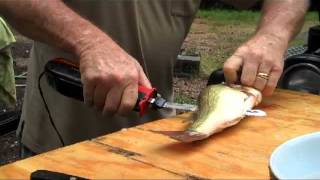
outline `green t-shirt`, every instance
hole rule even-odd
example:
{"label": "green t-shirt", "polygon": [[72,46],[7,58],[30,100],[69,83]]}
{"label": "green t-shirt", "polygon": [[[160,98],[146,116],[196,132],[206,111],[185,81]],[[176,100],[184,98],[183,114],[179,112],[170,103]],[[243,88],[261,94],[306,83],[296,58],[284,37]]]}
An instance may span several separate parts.
{"label": "green t-shirt", "polygon": [[13,60],[9,46],[16,41],[12,33],[4,20],[0,17],[0,103],[4,103],[8,105],[14,105],[16,101],[16,96],[15,81],[14,77]]}
{"label": "green t-shirt", "polygon": [[[171,101],[173,100],[173,90],[172,85],[173,67],[183,41],[187,34],[200,3],[200,0],[89,0],[65,0],[64,2],[73,10],[90,21],[107,34],[116,42],[128,53],[138,61],[154,87],[156,87],[163,97]],[[70,144],[110,133],[125,128],[162,118],[174,115],[174,111],[162,109],[157,111],[150,111],[140,119],[138,113],[133,112],[124,117],[120,116],[107,117],[78,101],[63,96],[49,86],[44,77],[40,82],[43,92],[44,98],[50,110],[54,122],[58,130],[66,144]],[[78,59],[74,55],[43,43],[35,41],[33,50],[31,56],[31,60],[28,65],[28,73],[27,86],[19,129],[22,138],[21,140],[24,145],[34,152],[39,153],[56,148],[61,146],[57,134],[50,123],[48,115],[40,96],[38,88],[38,80],[39,76],[44,69],[45,64],[51,59],[61,57],[77,61]]]}

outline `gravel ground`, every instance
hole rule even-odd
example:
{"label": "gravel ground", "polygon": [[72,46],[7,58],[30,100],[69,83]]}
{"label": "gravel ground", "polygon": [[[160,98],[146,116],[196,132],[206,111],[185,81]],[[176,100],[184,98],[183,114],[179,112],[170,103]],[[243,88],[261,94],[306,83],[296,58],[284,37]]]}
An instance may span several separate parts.
{"label": "gravel ground", "polygon": [[[1,165],[15,161],[19,159],[19,154],[18,152],[19,148],[18,138],[16,137],[16,133],[17,132],[13,131],[1,136],[0,137],[0,165]],[[20,115],[23,98],[24,88],[17,88],[17,93],[18,101],[16,107],[12,108],[9,108],[2,106],[1,110],[3,111],[5,109],[8,111],[14,111]]]}
{"label": "gravel ground", "polygon": [[18,154],[19,148],[19,144],[15,134],[15,132],[10,132],[12,133],[9,133],[0,137],[0,165],[13,162],[19,159],[19,152]]}
{"label": "gravel ground", "polygon": [[[12,53],[15,61],[14,65],[15,73],[16,75],[20,75],[28,70],[26,66],[30,55],[30,50],[32,46],[32,41],[26,38],[16,34],[17,43],[12,46]],[[17,132],[13,131],[1,136],[0,137],[0,165],[6,164],[15,161],[19,159],[19,147],[18,138],[16,137],[16,133]],[[23,101],[24,87],[16,87],[17,95],[17,102],[15,107],[8,107],[0,103],[0,108],[1,112],[4,111],[15,111],[20,114],[21,109]],[[25,84],[25,79],[16,79],[16,83],[21,85]]]}

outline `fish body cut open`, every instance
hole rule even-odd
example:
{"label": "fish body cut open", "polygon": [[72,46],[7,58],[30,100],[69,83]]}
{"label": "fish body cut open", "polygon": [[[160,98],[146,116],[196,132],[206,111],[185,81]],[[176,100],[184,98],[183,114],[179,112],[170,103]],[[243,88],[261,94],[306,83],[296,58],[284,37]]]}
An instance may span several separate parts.
{"label": "fish body cut open", "polygon": [[220,84],[216,85],[211,85],[206,87],[201,93],[199,97],[197,117],[189,127],[184,131],[166,131],[161,133],[165,134],[173,138],[183,142],[191,142],[204,139],[211,135],[221,131],[226,128],[234,125],[238,123],[241,119],[245,117],[246,111],[250,110],[261,102],[262,96],[260,92],[256,89],[239,85],[231,85]]}

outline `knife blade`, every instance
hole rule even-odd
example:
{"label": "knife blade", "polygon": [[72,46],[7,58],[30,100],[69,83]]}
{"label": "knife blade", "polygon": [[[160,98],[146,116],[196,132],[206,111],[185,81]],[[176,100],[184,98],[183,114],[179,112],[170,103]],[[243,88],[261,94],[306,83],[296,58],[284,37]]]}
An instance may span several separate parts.
{"label": "knife blade", "polygon": [[[158,98],[154,98],[150,99],[149,103],[152,104],[153,104],[154,107],[158,109],[164,108],[180,110],[189,111],[195,111],[199,108],[198,107],[197,105],[180,103],[166,101],[166,100],[160,97],[156,97]],[[251,109],[245,111],[245,115],[248,116],[262,117],[267,115],[266,112],[263,111],[258,109]]]}
{"label": "knife blade", "polygon": [[190,111],[195,111],[197,110],[197,106],[196,105],[188,104],[183,104],[172,102],[166,102],[163,107],[165,108],[176,109]]}
{"label": "knife blade", "polygon": [[196,105],[188,104],[184,104],[172,102],[167,101],[163,98],[159,96],[158,97],[149,99],[151,100],[148,102],[153,105],[154,108],[159,109],[164,108],[173,109],[182,110],[191,111],[195,111],[197,110],[197,106]]}

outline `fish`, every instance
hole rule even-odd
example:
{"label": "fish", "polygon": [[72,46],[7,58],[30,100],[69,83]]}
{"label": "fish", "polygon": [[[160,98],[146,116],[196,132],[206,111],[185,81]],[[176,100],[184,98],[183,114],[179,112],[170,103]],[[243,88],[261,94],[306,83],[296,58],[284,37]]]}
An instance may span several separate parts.
{"label": "fish", "polygon": [[184,131],[161,131],[161,133],[171,137],[172,138],[182,142],[191,142],[200,140],[205,139],[214,134],[220,132],[226,128],[235,125],[240,122],[240,120],[244,118],[247,111],[258,105],[262,101],[262,96],[260,91],[251,87],[240,85],[215,84],[207,86],[200,94],[198,100],[198,110],[196,113],[196,117],[189,127]]}

